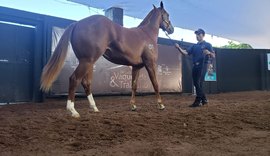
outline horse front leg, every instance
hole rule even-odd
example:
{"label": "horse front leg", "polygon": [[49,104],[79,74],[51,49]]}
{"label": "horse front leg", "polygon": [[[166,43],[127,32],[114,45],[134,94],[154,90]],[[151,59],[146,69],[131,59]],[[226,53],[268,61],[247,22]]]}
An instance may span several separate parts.
{"label": "horse front leg", "polygon": [[154,89],[155,91],[156,96],[157,100],[157,105],[158,109],[162,110],[166,108],[165,107],[163,103],[162,104],[162,99],[160,95],[158,83],[156,75],[156,63],[153,61],[147,61],[145,64],[146,69],[148,73]]}
{"label": "horse front leg", "polygon": [[135,104],[136,103],[135,96],[137,88],[137,84],[140,70],[142,68],[138,67],[134,67],[133,65],[132,70],[132,94],[130,102],[132,112],[133,110],[134,112],[137,108]]}

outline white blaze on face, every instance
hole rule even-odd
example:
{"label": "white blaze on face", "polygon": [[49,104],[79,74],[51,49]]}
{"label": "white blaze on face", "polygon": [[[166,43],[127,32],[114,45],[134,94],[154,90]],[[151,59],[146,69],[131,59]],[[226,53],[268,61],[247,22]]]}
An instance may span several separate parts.
{"label": "white blaze on face", "polygon": [[71,112],[72,116],[73,117],[77,118],[80,117],[79,113],[75,110],[74,106],[74,102],[73,102],[70,100],[68,100],[67,103],[67,110]]}
{"label": "white blaze on face", "polygon": [[87,97],[90,104],[90,109],[91,107],[94,111],[95,112],[99,112],[98,108],[97,108],[93,97],[92,94],[88,95]]}

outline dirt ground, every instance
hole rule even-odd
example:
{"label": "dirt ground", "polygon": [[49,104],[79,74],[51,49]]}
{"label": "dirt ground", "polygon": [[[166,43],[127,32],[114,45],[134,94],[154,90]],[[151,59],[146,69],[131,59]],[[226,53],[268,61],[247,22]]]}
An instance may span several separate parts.
{"label": "dirt ground", "polygon": [[193,100],[194,96],[182,95],[163,95],[164,102],[166,109],[162,111],[156,109],[155,96],[151,95],[137,97],[137,102],[138,110],[132,113],[129,108],[129,96],[115,96],[97,97],[95,98],[97,105],[101,112],[97,113],[91,112],[88,107],[88,102],[84,97],[77,100],[76,107],[81,116],[80,120],[69,117],[65,109],[66,99],[47,99],[45,103],[39,104],[21,104],[0,106],[0,156],[19,155],[99,155],[132,156],[139,155],[162,156],[173,155],[171,156],[190,155],[261,155],[270,156],[270,92],[254,91],[256,92],[229,93],[223,94],[209,95],[209,105],[198,108],[189,108],[188,106]]}

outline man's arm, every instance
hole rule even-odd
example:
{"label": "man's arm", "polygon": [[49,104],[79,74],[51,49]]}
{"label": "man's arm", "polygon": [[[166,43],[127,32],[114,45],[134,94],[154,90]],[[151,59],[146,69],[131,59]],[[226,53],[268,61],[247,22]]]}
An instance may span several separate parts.
{"label": "man's arm", "polygon": [[184,55],[188,55],[188,52],[180,47],[179,44],[175,43],[175,47]]}
{"label": "man's arm", "polygon": [[209,42],[208,44],[207,42],[206,47],[207,48],[203,49],[203,53],[206,55],[208,55],[213,58],[215,58],[215,53],[211,44]]}

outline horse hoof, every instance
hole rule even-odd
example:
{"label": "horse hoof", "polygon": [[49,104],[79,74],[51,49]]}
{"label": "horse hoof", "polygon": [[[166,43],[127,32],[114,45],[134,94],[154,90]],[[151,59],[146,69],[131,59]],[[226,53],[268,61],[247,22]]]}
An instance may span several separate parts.
{"label": "horse hoof", "polygon": [[72,114],[72,117],[77,119],[81,117],[80,116],[79,114]]}
{"label": "horse hoof", "polygon": [[162,104],[158,104],[158,109],[160,110],[164,110],[165,108],[166,107]]}
{"label": "horse hoof", "polygon": [[94,112],[99,112],[98,108],[96,107],[90,107],[93,111]]}
{"label": "horse hoof", "polygon": [[71,117],[76,118],[80,118],[80,114],[77,112],[75,111],[74,113],[74,110],[70,109],[67,108],[67,112]]}
{"label": "horse hoof", "polygon": [[136,111],[137,108],[136,105],[132,105],[131,108],[132,111]]}

